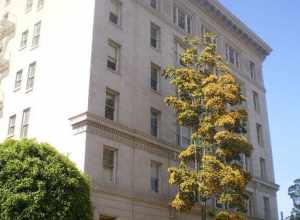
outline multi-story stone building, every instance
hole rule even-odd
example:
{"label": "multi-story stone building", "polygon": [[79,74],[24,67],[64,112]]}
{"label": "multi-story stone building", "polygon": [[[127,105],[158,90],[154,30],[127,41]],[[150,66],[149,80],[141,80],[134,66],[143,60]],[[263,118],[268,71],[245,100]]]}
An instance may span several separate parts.
{"label": "multi-story stone building", "polygon": [[245,166],[253,174],[253,179],[248,188],[251,199],[249,203],[249,219],[278,220],[276,194],[278,187],[274,182],[272,155],[262,70],[262,63],[271,50],[269,46],[219,3],[215,0],[13,0],[0,0],[0,46],[0,77],[1,93],[0,140],[10,137],[30,137],[49,142],[76,162],[79,168],[91,176],[93,184],[93,204],[95,211],[95,219],[105,220],[154,219],[200,219],[198,208],[189,214],[179,214],[170,209],[168,203],[174,190],[168,183],[167,167],[175,164],[174,155],[189,142],[189,130],[176,125],[175,116],[165,104],[163,100],[166,95],[172,94],[174,90],[165,79],[161,78],[160,72],[166,65],[178,65],[178,56],[183,49],[181,38],[190,34],[198,36],[208,30],[218,34],[218,50],[227,59],[243,88],[247,101],[245,105],[249,113],[249,138],[255,147],[251,158],[245,158]]}

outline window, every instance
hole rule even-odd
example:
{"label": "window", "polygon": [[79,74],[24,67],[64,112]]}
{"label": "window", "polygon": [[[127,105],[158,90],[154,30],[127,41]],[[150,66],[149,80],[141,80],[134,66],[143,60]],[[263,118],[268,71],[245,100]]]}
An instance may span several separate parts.
{"label": "window", "polygon": [[245,170],[251,173],[252,169],[252,161],[251,157],[247,156],[245,156]]}
{"label": "window", "polygon": [[151,111],[151,135],[155,137],[158,137],[159,135],[159,126],[160,112],[157,110],[152,108]]}
{"label": "window", "polygon": [[116,183],[116,176],[117,158],[117,150],[108,147],[104,147],[103,152],[103,177],[105,182],[110,183]]}
{"label": "window", "polygon": [[22,32],[21,40],[20,47],[22,49],[26,47],[27,45],[28,37],[28,33],[29,33],[27,29],[26,31]]}
{"label": "window", "polygon": [[239,68],[239,55],[235,49],[227,44],[226,45],[226,60],[238,68]]}
{"label": "window", "polygon": [[30,90],[33,89],[34,83],[35,74],[36,68],[36,62],[32,63],[29,66],[28,71],[28,75],[26,87],[26,90]]}
{"label": "window", "polygon": [[41,21],[37,22],[34,26],[34,29],[32,43],[32,47],[37,47],[39,44],[40,37],[41,27]]}
{"label": "window", "polygon": [[120,55],[120,46],[117,44],[111,41],[110,40],[108,44],[109,48],[107,59],[107,68],[112,71],[118,71],[119,59]]}
{"label": "window", "polygon": [[151,24],[151,34],[150,43],[153,48],[159,49],[160,47],[160,27],[159,27],[156,25],[152,23]]}
{"label": "window", "polygon": [[254,216],[254,208],[253,199],[253,195],[251,194],[247,195],[249,196],[248,202],[247,207],[248,205],[247,210],[248,217],[249,216]]}
{"label": "window", "polygon": [[121,2],[120,2],[117,0],[111,0],[111,7],[109,15],[109,21],[114,24],[119,25],[121,25]]}
{"label": "window", "polygon": [[116,218],[114,217],[112,217],[104,215],[100,215],[100,216],[99,220],[116,220]]}
{"label": "window", "polygon": [[26,108],[23,112],[22,120],[21,129],[21,135],[20,133],[21,138],[27,137],[28,133],[29,123],[30,111],[29,107],[27,110]]}
{"label": "window", "polygon": [[108,88],[106,92],[105,109],[105,118],[109,119],[113,121],[117,119],[117,101],[118,93],[109,89]]}
{"label": "window", "polygon": [[254,108],[256,112],[260,112],[260,107],[259,96],[257,92],[253,91],[253,100]]}
{"label": "window", "polygon": [[26,5],[26,11],[30,11],[32,8],[33,4],[33,0],[27,0]]}
{"label": "window", "polygon": [[154,91],[159,91],[160,77],[160,71],[161,71],[160,67],[152,63],[151,64],[151,89],[156,90]]}
{"label": "window", "polygon": [[14,86],[15,90],[20,88],[21,87],[22,79],[22,74],[23,70],[20,70],[16,73],[15,84]]}
{"label": "window", "polygon": [[266,163],[264,158],[260,158],[260,175],[261,179],[264,179],[265,181],[266,177]]}
{"label": "window", "polygon": [[263,136],[262,125],[261,125],[257,123],[256,125],[257,139],[257,143],[261,146],[263,146]]}
{"label": "window", "polygon": [[16,119],[16,115],[14,115],[9,118],[8,129],[8,136],[10,137],[14,136],[15,130]]}
{"label": "window", "polygon": [[11,0],[5,0],[5,4],[8,5],[10,4]]}
{"label": "window", "polygon": [[263,197],[264,207],[264,220],[269,220],[271,219],[270,200],[268,197]]}
{"label": "window", "polygon": [[181,43],[177,42],[176,43],[176,65],[180,65],[184,66],[184,64],[181,59],[182,54],[185,52],[185,48],[183,47]]}
{"label": "window", "polygon": [[160,186],[160,176],[161,168],[161,164],[153,161],[151,161],[151,191],[157,193],[161,190],[159,190]]}
{"label": "window", "polygon": [[190,144],[191,140],[191,129],[187,127],[179,126],[177,126],[177,144],[182,147],[186,147]]}
{"label": "window", "polygon": [[177,6],[175,4],[173,12],[173,22],[183,30],[188,33],[191,33],[191,20],[192,20],[190,15],[188,14],[183,10]]}
{"label": "window", "polygon": [[37,9],[39,9],[43,8],[44,4],[45,1],[43,0],[38,0],[37,7]]}
{"label": "window", "polygon": [[158,9],[158,0],[150,0],[150,6],[154,9]]}
{"label": "window", "polygon": [[251,79],[255,80],[256,78],[256,71],[255,62],[254,64],[251,60],[249,63],[250,71],[250,75]]}
{"label": "window", "polygon": [[[204,35],[208,33],[214,33],[212,31],[205,26],[203,25],[201,25],[201,36],[202,38],[206,36]],[[213,42],[210,41],[208,42],[206,38],[205,40],[209,43],[211,43],[217,44],[217,42],[216,37],[213,41]]]}

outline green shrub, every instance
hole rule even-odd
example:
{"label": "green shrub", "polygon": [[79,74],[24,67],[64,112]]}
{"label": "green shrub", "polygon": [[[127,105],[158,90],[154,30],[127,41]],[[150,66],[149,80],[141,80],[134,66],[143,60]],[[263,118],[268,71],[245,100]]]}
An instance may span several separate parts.
{"label": "green shrub", "polygon": [[90,184],[87,177],[83,175],[67,157],[62,155],[49,145],[44,143],[37,143],[36,141],[24,139],[20,141],[14,140],[7,140],[0,145],[0,220],[40,220],[44,219],[51,220],[88,220],[92,219],[92,213],[90,197]]}

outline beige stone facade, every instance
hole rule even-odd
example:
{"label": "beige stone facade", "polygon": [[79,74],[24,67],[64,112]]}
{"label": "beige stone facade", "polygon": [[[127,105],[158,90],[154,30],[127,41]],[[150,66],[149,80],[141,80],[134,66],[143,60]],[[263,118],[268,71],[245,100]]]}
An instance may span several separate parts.
{"label": "beige stone facade", "polygon": [[[28,136],[47,141],[56,146],[61,152],[69,154],[79,167],[91,176],[93,184],[92,198],[95,211],[95,220],[110,219],[124,220],[183,219],[187,220],[200,219],[198,207],[189,214],[179,214],[170,209],[168,203],[176,190],[168,184],[167,168],[175,164],[176,153],[182,148],[178,145],[178,129],[174,115],[163,101],[164,97],[175,92],[168,81],[151,72],[152,65],[162,69],[168,65],[177,65],[177,56],[180,51],[180,38],[190,34],[200,36],[205,28],[218,34],[218,50],[229,62],[243,88],[247,101],[245,105],[249,113],[248,136],[254,147],[253,155],[245,161],[245,166],[252,172],[253,180],[247,188],[252,197],[248,219],[278,220],[276,194],[278,187],[275,183],[262,66],[264,59],[271,51],[268,45],[250,30],[246,26],[215,0],[91,0],[87,1],[73,0],[45,0],[42,8],[37,9],[40,0],[33,0],[33,9],[26,11],[26,0],[0,0],[0,16],[4,16],[8,11],[8,19],[16,25],[15,36],[10,42],[5,52],[10,62],[8,73],[0,84],[4,94],[2,114],[0,118],[0,139],[6,138],[11,116],[16,115],[14,137],[19,137],[18,132],[22,127],[22,110],[30,108]],[[18,70],[24,69],[23,81],[24,85],[27,77],[26,69],[34,60],[37,65],[33,91],[13,88]],[[38,48],[19,48],[22,34],[25,30],[29,29],[29,39],[35,34],[34,25],[41,20],[40,41]],[[153,138],[153,129],[159,134]],[[109,154],[104,156],[105,148]]]}

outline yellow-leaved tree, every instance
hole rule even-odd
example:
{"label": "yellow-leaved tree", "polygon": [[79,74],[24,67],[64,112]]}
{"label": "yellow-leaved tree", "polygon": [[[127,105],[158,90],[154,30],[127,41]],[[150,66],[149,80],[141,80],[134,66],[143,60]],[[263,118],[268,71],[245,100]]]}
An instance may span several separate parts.
{"label": "yellow-leaved tree", "polygon": [[202,213],[202,219],[206,219],[207,208],[206,204],[209,199],[216,199],[219,204],[223,204],[224,209],[217,209],[213,212],[215,220],[242,220],[246,219],[248,197],[245,188],[250,179],[250,174],[243,169],[241,157],[250,155],[252,148],[246,137],[247,113],[242,104],[245,100],[231,70],[222,57],[216,50],[216,38],[215,34],[207,33],[202,39],[190,38],[185,40],[186,49],[180,57],[182,65],[175,67],[167,67],[163,74],[177,90],[176,96],[166,97],[165,101],[176,114],[179,125],[191,128],[191,144],[181,151],[178,157],[179,161],[178,167],[169,168],[170,175],[169,183],[177,186],[177,194],[170,205],[180,211],[190,211],[196,204],[200,204],[204,209]]}

